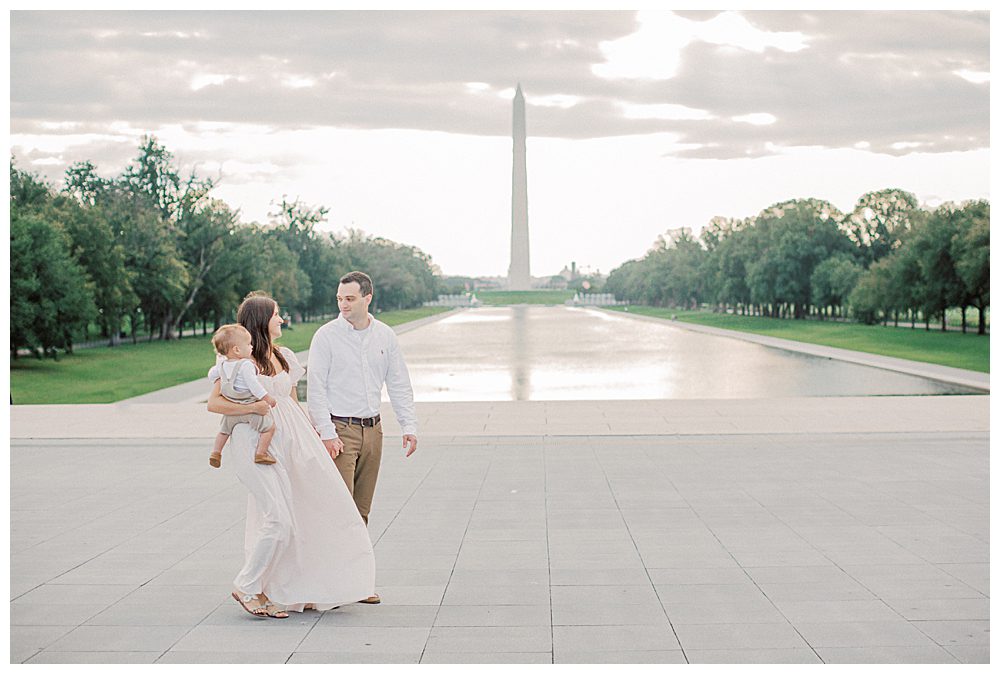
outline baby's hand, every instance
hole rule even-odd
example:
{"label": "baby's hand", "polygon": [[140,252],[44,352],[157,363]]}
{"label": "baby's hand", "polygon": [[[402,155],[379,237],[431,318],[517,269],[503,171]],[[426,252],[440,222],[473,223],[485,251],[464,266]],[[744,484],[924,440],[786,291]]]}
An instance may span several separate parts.
{"label": "baby's hand", "polygon": [[266,401],[272,408],[276,406],[277,403],[275,398],[269,394],[264,397],[264,401]]}

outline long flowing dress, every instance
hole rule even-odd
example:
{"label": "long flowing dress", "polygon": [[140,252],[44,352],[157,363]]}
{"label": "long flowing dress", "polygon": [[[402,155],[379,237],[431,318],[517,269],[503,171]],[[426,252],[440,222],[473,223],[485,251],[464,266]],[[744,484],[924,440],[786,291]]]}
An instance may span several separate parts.
{"label": "long flowing dress", "polygon": [[256,594],[262,592],[291,611],[301,611],[306,603],[315,604],[318,611],[358,601],[374,594],[375,564],[369,533],[340,474],[300,404],[289,393],[306,371],[289,348],[281,349],[291,371],[258,378],[278,404],[271,410],[276,428],[269,450],[278,463],[268,465],[253,463],[258,436],[246,423],[235,426],[225,452],[224,466],[232,469],[249,491],[245,540],[245,564],[233,582],[240,591]]}

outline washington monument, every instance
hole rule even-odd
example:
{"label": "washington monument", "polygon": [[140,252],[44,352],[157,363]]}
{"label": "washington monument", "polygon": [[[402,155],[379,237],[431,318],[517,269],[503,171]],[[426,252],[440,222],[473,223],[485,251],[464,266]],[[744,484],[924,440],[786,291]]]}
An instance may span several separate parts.
{"label": "washington monument", "polygon": [[513,157],[512,180],[511,237],[511,253],[508,274],[508,289],[513,290],[531,290],[527,195],[525,102],[519,83],[513,101]]}

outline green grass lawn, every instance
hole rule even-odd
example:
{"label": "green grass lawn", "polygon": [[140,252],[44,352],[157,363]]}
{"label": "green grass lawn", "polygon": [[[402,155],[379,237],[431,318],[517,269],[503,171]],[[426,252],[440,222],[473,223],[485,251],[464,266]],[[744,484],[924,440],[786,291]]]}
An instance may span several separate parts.
{"label": "green grass lawn", "polygon": [[[989,372],[989,336],[957,332],[926,331],[919,325],[913,331],[909,327],[871,326],[855,323],[844,323],[767,318],[641,306],[629,306],[628,312],[664,318],[676,315],[677,320],[713,327],[747,332],[792,340],[984,372]],[[614,310],[624,311],[624,306]]]}
{"label": "green grass lawn", "polygon": [[574,296],[574,290],[534,290],[532,291],[477,291],[476,296],[484,305],[493,306],[516,304],[542,304],[546,305],[563,304]]}
{"label": "green grass lawn", "polygon": [[[107,403],[114,402],[203,377],[214,362],[214,352],[209,336],[198,336],[167,342],[161,341],[129,343],[113,348],[99,347],[80,350],[71,355],[62,355],[58,361],[25,357],[10,361],[10,386],[14,404]],[[278,343],[297,352],[308,349],[312,337],[322,322],[297,324],[286,330]],[[376,317],[391,326],[447,311],[445,307],[430,307],[379,313]]]}

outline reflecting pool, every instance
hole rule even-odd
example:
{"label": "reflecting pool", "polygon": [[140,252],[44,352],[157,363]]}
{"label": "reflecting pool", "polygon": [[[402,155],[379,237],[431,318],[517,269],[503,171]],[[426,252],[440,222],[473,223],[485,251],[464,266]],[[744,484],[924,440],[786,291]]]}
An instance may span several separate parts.
{"label": "reflecting pool", "polygon": [[672,326],[588,308],[521,305],[509,307],[487,307],[464,310],[400,336],[400,343],[407,361],[417,401],[570,400],[702,398],[746,398],[820,396],[952,394],[976,392],[966,388],[884,370],[771,348],[740,340],[703,334]]}

